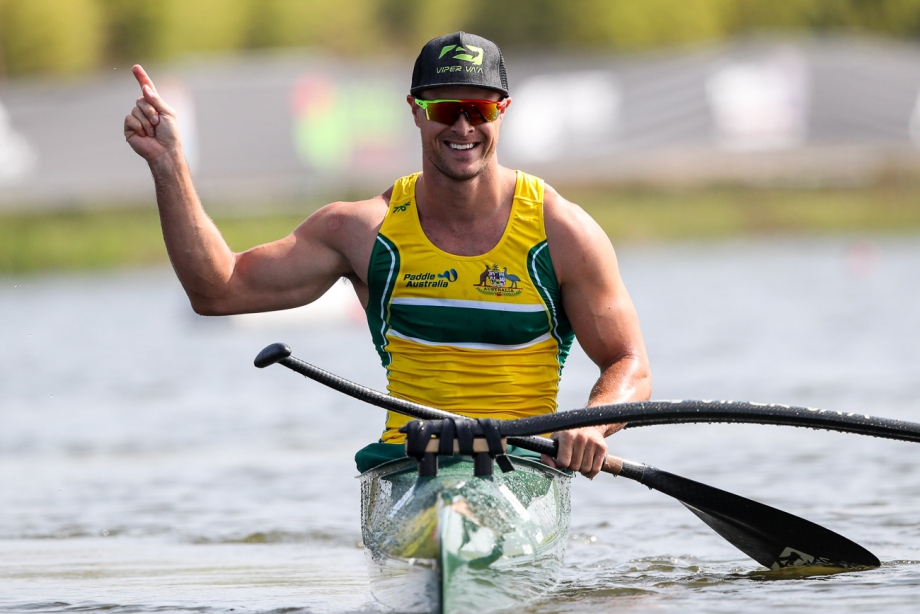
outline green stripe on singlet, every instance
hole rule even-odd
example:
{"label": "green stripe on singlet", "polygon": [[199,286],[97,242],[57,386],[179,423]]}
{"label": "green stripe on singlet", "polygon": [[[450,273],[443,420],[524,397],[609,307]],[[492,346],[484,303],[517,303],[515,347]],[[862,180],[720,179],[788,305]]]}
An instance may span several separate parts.
{"label": "green stripe on singlet", "polygon": [[452,345],[477,349],[501,349],[517,347],[525,347],[549,338],[549,319],[544,305],[527,305],[441,299],[411,298],[395,298],[390,305],[390,334],[424,344],[439,345]]}
{"label": "green stripe on singlet", "polygon": [[400,264],[400,255],[398,249],[394,243],[382,235],[378,233],[369,263],[368,278],[368,286],[369,296],[367,306],[365,310],[373,342],[384,367],[389,367],[391,360],[391,355],[385,350],[387,343],[386,335],[388,328],[388,305],[394,289]]}
{"label": "green stripe on singlet", "polygon": [[544,240],[529,251],[527,262],[527,272],[548,309],[551,323],[550,333],[556,339],[558,350],[557,357],[560,373],[564,365],[574,339],[574,332],[562,306],[562,294],[556,277],[547,242]]}

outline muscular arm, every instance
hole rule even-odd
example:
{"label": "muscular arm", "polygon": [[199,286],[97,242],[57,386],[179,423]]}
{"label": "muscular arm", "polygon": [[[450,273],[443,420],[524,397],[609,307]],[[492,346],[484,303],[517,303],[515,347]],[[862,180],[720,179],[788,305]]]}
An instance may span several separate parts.
{"label": "muscular arm", "polygon": [[[564,308],[581,346],[600,370],[600,375],[589,396],[588,405],[647,400],[651,393],[650,368],[635,309],[620,276],[615,253],[606,234],[581,208],[566,201],[547,186],[546,203],[546,224],[549,247],[562,291]],[[622,423],[558,432],[559,450],[555,465],[580,471],[590,478],[600,471],[607,450],[604,438],[620,430]]]}
{"label": "muscular arm", "polygon": [[302,305],[317,299],[343,275],[359,282],[354,271],[363,270],[357,263],[369,255],[372,238],[364,237],[372,231],[383,201],[376,199],[359,203],[336,203],[323,208],[305,221],[289,237],[239,253],[233,253],[199,202],[183,152],[175,112],[159,95],[143,68],[135,66],[133,71],[143,91],[124,123],[125,138],[133,149],[147,161],[153,176],[164,239],[171,263],[196,312],[209,316],[281,309]]}

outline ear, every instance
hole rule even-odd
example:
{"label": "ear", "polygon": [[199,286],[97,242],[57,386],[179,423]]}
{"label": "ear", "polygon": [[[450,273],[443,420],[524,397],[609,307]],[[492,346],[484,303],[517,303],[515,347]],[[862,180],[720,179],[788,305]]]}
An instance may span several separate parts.
{"label": "ear", "polygon": [[415,125],[420,128],[420,122],[419,117],[417,113],[422,108],[415,104],[415,97],[410,94],[405,98],[407,102],[410,107]]}
{"label": "ear", "polygon": [[510,96],[504,99],[508,102],[507,103],[506,106],[501,110],[501,114],[499,118],[499,120],[503,120],[505,112],[507,111],[510,106],[512,102],[512,98]]}

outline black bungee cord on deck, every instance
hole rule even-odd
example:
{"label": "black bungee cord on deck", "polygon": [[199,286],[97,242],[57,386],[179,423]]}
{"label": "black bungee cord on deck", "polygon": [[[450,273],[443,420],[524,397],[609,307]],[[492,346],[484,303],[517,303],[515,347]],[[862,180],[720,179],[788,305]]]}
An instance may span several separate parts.
{"label": "black bungee cord on deck", "polygon": [[[458,417],[433,420],[412,420],[398,430],[406,435],[406,455],[417,460],[420,477],[433,477],[437,475],[439,457],[457,454],[474,457],[474,476],[488,476],[493,474],[493,461],[497,462],[502,471],[506,473],[515,469],[506,454],[500,431],[501,422],[493,419],[472,420]],[[482,440],[487,444],[485,449],[475,447],[477,439]],[[438,443],[434,447],[429,445],[436,435]]]}

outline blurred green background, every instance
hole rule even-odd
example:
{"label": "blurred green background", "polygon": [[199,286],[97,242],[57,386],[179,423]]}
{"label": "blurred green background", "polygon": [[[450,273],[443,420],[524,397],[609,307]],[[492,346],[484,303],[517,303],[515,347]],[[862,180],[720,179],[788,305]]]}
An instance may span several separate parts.
{"label": "blurred green background", "polygon": [[[462,28],[499,41],[503,48],[629,53],[766,35],[817,37],[838,34],[894,39],[913,44],[920,33],[920,0],[466,0],[459,2],[404,0],[161,0],[0,0],[0,83],[33,79],[87,79],[119,65],[148,62],[172,63],[193,56],[245,53],[264,49],[311,48],[348,58],[412,57],[427,39]],[[728,237],[797,234],[917,233],[920,229],[920,207],[916,202],[916,180],[911,176],[885,176],[870,186],[816,188],[707,186],[679,189],[652,186],[564,186],[564,195],[588,208],[615,241],[710,240]],[[84,207],[74,210],[0,213],[0,275],[160,264],[167,262],[154,209],[103,208]],[[217,222],[235,250],[283,236],[322,202],[290,203],[274,210],[298,212],[246,217],[218,211]]]}
{"label": "blurred green background", "polygon": [[159,0],[147,3],[134,0],[0,0],[0,73],[11,76],[36,74],[79,75],[101,70],[112,63],[178,59],[191,54],[287,47],[317,46],[343,55],[377,57],[396,51],[413,52],[434,35],[462,28],[501,42],[502,47],[527,46],[549,49],[597,48],[615,50],[636,50],[723,39],[767,32],[827,34],[837,32],[915,39],[920,33],[920,0],[465,0],[456,3],[431,0]]}

